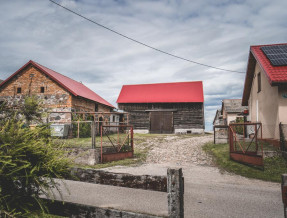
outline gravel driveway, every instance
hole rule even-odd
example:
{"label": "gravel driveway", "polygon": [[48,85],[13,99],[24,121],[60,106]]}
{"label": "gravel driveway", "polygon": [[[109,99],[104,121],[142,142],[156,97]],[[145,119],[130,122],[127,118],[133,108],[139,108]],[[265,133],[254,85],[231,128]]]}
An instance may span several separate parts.
{"label": "gravel driveway", "polygon": [[190,137],[186,137],[186,135],[168,135],[160,140],[154,139],[155,140],[150,139],[148,143],[150,144],[150,150],[149,150],[146,162],[148,164],[157,163],[168,163],[172,165],[176,164],[177,165],[187,165],[191,164],[204,165],[211,165],[211,158],[201,149],[204,144],[213,140],[213,136],[211,135],[200,136]]}

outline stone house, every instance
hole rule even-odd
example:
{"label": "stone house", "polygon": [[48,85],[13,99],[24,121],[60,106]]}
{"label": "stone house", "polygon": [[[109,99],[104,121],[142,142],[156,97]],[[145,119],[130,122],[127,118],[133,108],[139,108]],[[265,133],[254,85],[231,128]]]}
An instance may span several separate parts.
{"label": "stone house", "polygon": [[203,133],[205,128],[204,121],[204,105],[203,86],[201,81],[196,82],[187,82],[165,83],[152,84],[130,85],[124,85],[122,88],[117,101],[119,109],[129,113],[129,123],[134,126],[134,131],[140,133]]}
{"label": "stone house", "polygon": [[[31,60],[0,84],[0,102],[7,102],[8,106],[15,107],[23,102],[25,96],[37,96],[43,104],[45,111],[56,112],[113,112],[114,106],[101,97],[81,83],[54,71]],[[72,117],[71,113],[53,113],[50,117],[50,121],[54,121],[71,122]]]}
{"label": "stone house", "polygon": [[228,125],[231,123],[236,122],[236,119],[239,118],[243,118],[243,115],[244,111],[248,110],[248,107],[246,106],[242,106],[242,100],[240,99],[224,99],[222,102],[221,114],[222,116],[223,121],[223,125]]}
{"label": "stone house", "polygon": [[287,49],[287,43],[284,44],[268,45],[258,45],[250,47],[248,62],[243,93],[242,104],[244,106],[248,106],[249,112],[248,120],[252,122],[261,122],[262,126],[263,138],[268,139],[272,139],[279,140],[279,123],[287,124]]}

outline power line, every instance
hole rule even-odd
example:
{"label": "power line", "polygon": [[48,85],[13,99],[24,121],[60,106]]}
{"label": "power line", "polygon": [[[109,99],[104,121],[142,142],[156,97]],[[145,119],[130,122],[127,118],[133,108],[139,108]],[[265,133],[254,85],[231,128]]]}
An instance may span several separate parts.
{"label": "power line", "polygon": [[132,41],[136,43],[154,50],[162,53],[173,57],[179,59],[189,62],[199,65],[215,69],[223,71],[225,71],[237,73],[245,73],[243,72],[232,70],[216,67],[209,65],[197,62],[189,59],[172,54],[162,50],[156,48],[144,43],[125,35],[114,30],[101,24],[82,15],[60,4],[52,0],[48,0],[51,2],[68,11],[88,21],[101,27],[118,35]]}

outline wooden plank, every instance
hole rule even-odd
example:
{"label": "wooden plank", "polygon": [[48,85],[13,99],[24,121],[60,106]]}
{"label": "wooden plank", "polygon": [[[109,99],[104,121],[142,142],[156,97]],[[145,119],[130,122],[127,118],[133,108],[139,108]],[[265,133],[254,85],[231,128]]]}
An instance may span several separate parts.
{"label": "wooden plank", "polygon": [[151,112],[150,127],[150,132],[153,133],[173,133],[173,112],[161,111],[159,112]]}

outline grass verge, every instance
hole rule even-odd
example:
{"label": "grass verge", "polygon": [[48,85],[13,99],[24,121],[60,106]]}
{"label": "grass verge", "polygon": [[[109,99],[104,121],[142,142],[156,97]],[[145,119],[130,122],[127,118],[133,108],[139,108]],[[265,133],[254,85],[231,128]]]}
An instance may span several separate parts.
{"label": "grass verge", "polygon": [[204,145],[203,150],[208,153],[212,155],[214,159],[214,163],[221,169],[239,175],[250,178],[258,179],[266,181],[278,182],[279,184],[281,181],[281,174],[286,173],[287,171],[287,164],[286,160],[282,157],[276,157],[268,158],[264,159],[264,170],[254,167],[246,165],[230,160],[229,155],[229,144],[218,144],[208,143]]}

